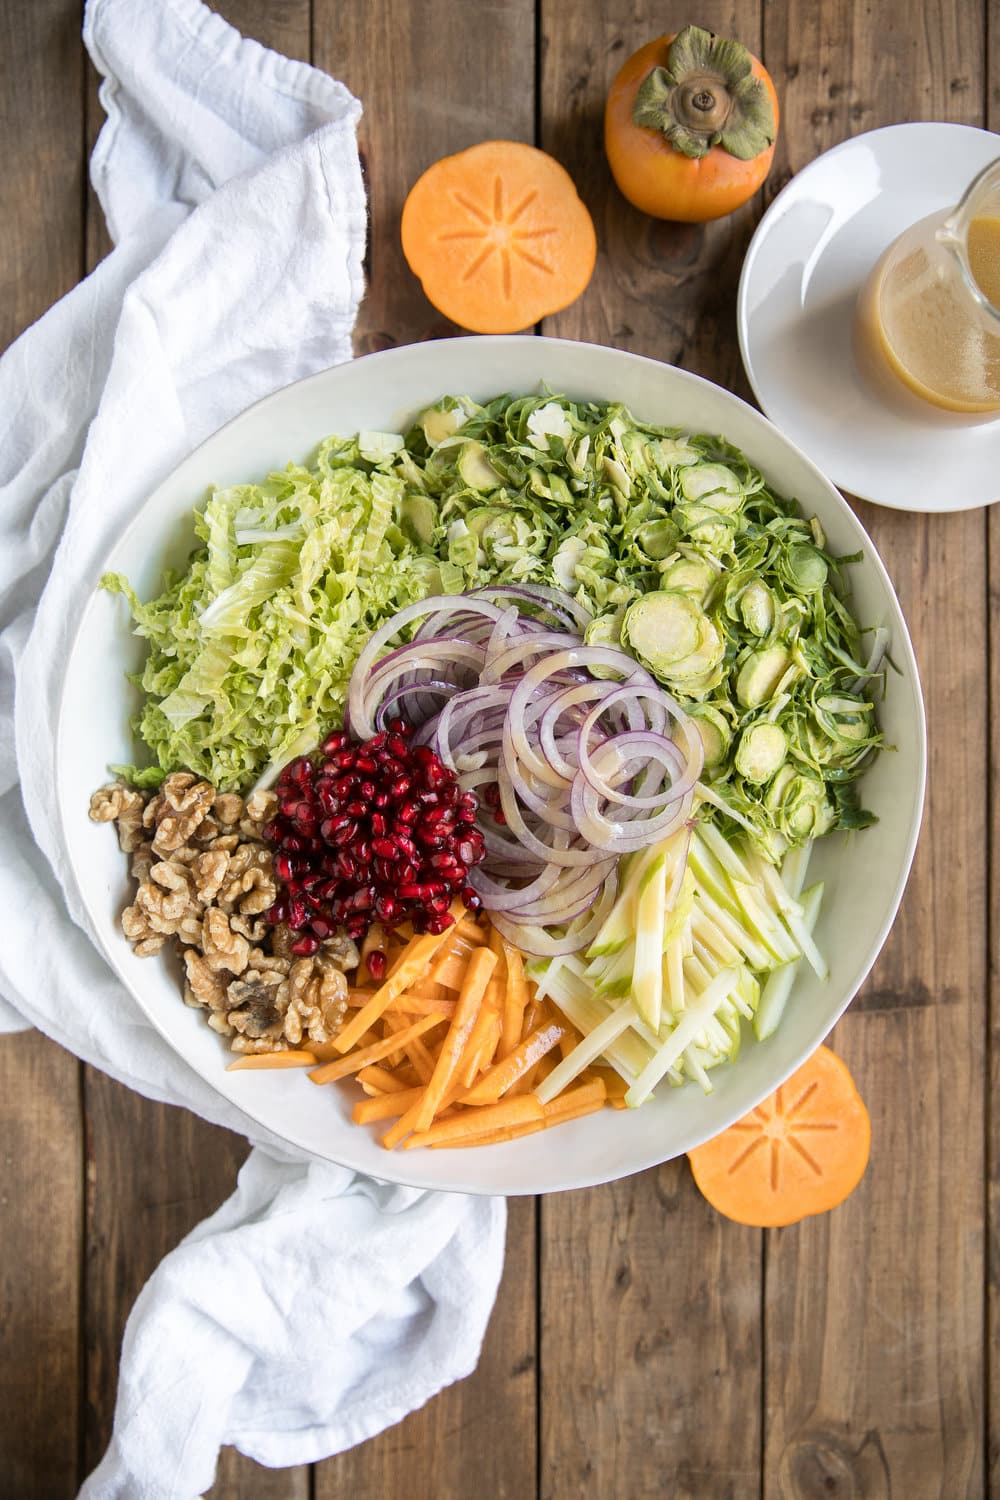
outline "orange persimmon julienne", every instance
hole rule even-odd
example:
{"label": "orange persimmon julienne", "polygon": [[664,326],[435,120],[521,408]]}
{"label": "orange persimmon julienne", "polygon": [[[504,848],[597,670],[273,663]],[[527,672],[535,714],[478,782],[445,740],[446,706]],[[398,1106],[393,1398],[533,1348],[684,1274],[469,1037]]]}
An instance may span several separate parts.
{"label": "orange persimmon julienne", "polygon": [[401,236],[404,254],[430,302],[457,325],[477,333],[517,333],[574,301],[589,283],[596,259],[596,237],[592,220],[567,171],[545,152],[521,143],[490,140],[434,163],[413,185],[402,211]]}
{"label": "orange persimmon julienne", "polygon": [[622,194],[641,211],[661,219],[698,223],[723,216],[746,202],[763,182],[771,165],[778,124],[778,101],[772,80],[761,63],[741,44],[690,25],[676,35],[659,36],[628,58],[611,85],[605,108],[605,149],[613,175]]}
{"label": "orange persimmon julienne", "polygon": [[868,1112],[843,1061],[823,1045],[761,1105],[716,1137],[688,1153],[692,1173],[702,1194],[721,1214],[737,1222],[758,1227],[784,1226],[837,1206],[855,1189],[868,1163],[871,1130]]}

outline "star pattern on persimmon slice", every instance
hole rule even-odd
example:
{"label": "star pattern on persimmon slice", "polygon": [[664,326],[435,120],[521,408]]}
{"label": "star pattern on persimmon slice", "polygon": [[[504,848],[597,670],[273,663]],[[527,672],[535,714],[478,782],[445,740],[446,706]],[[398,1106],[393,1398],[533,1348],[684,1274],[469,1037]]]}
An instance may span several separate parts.
{"label": "star pattern on persimmon slice", "polygon": [[770,1099],[753,1110],[751,1114],[730,1128],[752,1137],[733,1159],[727,1170],[729,1175],[735,1174],[763,1149],[768,1149],[770,1154],[770,1187],[775,1192],[780,1190],[782,1169],[788,1154],[794,1152],[818,1178],[824,1176],[823,1168],[806,1143],[811,1133],[837,1131],[840,1127],[837,1121],[801,1117],[801,1113],[819,1086],[814,1080],[786,1109],[783,1087],[779,1087]]}
{"label": "star pattern on persimmon slice", "polygon": [[513,207],[508,207],[502,176],[495,175],[492,186],[492,195],[488,204],[475,201],[463,191],[454,189],[449,196],[466,217],[462,227],[442,232],[438,237],[440,241],[468,241],[470,257],[459,279],[467,282],[495,255],[499,257],[501,290],[503,297],[509,300],[512,288],[512,257],[516,256],[543,273],[554,276],[555,270],[543,257],[544,246],[536,243],[557,234],[557,227],[524,225],[520,221],[539,195],[536,190],[530,190]]}

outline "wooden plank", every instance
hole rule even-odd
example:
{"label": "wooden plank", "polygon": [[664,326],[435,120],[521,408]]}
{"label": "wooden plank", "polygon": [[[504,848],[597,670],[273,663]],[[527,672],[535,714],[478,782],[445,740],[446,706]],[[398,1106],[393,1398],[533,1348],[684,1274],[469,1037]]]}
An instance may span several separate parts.
{"label": "wooden plank", "polygon": [[[546,1199],[541,1214],[541,1495],[547,1500],[619,1495],[635,1500],[670,1493],[672,1500],[758,1500],[760,1465],[760,1233],[722,1221],[696,1193],[685,1161],[605,1187]],[[547,0],[543,5],[542,145],[566,165],[594,216],[600,249],[594,281],[577,303],[544,323],[542,332],[614,345],[682,365],[732,388],[743,389],[733,323],[736,280],[756,210],[754,205],[710,226],[686,226],[653,221],[630,207],[616,190],[602,152],[601,123],[605,93],[619,67],[634,49],[657,34],[657,15],[592,0]],[[697,22],[760,49],[760,6],[702,5]]]}
{"label": "wooden plank", "polygon": [[[403,199],[413,181],[434,159],[489,137],[532,140],[534,124],[534,15],[531,0],[489,9],[488,34],[468,15],[460,16],[451,0],[431,0],[416,9],[398,0],[314,0],[314,61],[344,81],[365,103],[360,138],[367,171],[371,216],[367,291],[354,341],[357,354],[455,331],[427,302],[403,259],[399,243],[399,220]],[[478,1493],[524,1500],[535,1488],[535,1333],[534,1204],[527,1200],[511,1204],[505,1276],[477,1372],[374,1441],[315,1467],[315,1500],[352,1493],[359,1500],[384,1500],[406,1494],[456,1500]]]}
{"label": "wooden plank", "polygon": [[527,1500],[535,1494],[535,1205],[532,1199],[510,1200],[505,1267],[497,1302],[476,1371],[464,1381],[450,1387],[425,1406],[368,1443],[314,1466],[314,1500],[400,1500],[409,1495],[418,1500],[465,1500],[478,1495],[494,1500]]}
{"label": "wooden plank", "polygon": [[79,1292],[82,1227],[82,1141],[79,1066],[72,1056],[36,1032],[0,1038],[0,1219],[3,1227],[0,1266],[0,1404],[5,1416],[0,1428],[0,1466],[5,1492],[29,1500],[69,1500],[76,1492],[79,1433]]}
{"label": "wooden plank", "polygon": [[[982,783],[987,753],[985,632],[985,520],[982,512],[928,518],[857,506],[895,581],[920,661],[931,733],[929,790],[921,844],[900,919],[862,995],[836,1031],[834,1045],[850,1065],[874,1118],[872,1165],[855,1196],[835,1214],[767,1236],[765,1483],[767,1498],[841,1493],[889,1497],[979,1497],[983,1492],[983,1062],[986,874],[980,798],[962,793]],[[804,0],[784,0],[766,12],[765,56],[785,105],[778,178],[855,131],[920,118],[982,122],[983,9],[936,0],[923,8],[919,27],[902,5],[889,11],[843,0],[816,8]]]}
{"label": "wooden plank", "polygon": [[[996,728],[1000,711],[1000,517],[995,506],[987,512],[989,547],[989,579],[988,612],[990,628],[990,783],[991,787],[990,870],[990,1011],[989,1132],[987,1147],[989,1168],[987,1232],[988,1236],[987,1379],[989,1406],[987,1413],[987,1459],[990,1496],[1000,1496],[1000,1254],[1000,1113],[995,1102],[1000,1096],[1000,923],[996,915],[1000,909],[1000,798],[996,790],[1000,773],[1000,735]],[[986,128],[1000,132],[1000,0],[986,0]]]}
{"label": "wooden plank", "polygon": [[359,135],[369,195],[370,218],[366,296],[359,315],[354,344],[356,354],[456,333],[456,326],[431,307],[403,258],[399,236],[400,215],[406,194],[418,176],[436,159],[490,138],[532,141],[534,130],[534,11],[532,0],[512,0],[479,13],[447,0],[424,0],[417,8],[400,0],[314,0],[314,61],[347,84],[365,107]]}
{"label": "wooden plank", "polygon": [[[110,1435],[117,1381],[117,1362],[125,1321],[139,1291],[162,1257],[196,1224],[229,1195],[247,1148],[244,1139],[213,1127],[185,1111],[155,1105],[88,1068],[86,1090],[89,1161],[87,1204],[87,1261],[85,1310],[87,1411],[84,1455],[85,1471],[98,1462]],[[310,57],[310,0],[225,0],[219,11],[243,33],[295,57]],[[308,1465],[281,1471],[265,1470],[231,1448],[222,1452],[211,1500],[306,1500],[311,1485]],[[88,197],[87,248],[89,268],[110,248],[99,205],[91,190]],[[88,68],[87,128],[91,147],[102,122],[94,69]]]}
{"label": "wooden plank", "polygon": [[[28,1500],[56,1500],[76,1494],[79,1441],[80,1337],[79,1312],[81,1266],[83,1133],[80,1103],[81,1071],[76,1059],[40,1034],[0,1037],[0,1219],[3,1249],[0,1277],[0,1468],[5,1489]],[[78,42],[79,6],[74,0],[39,0],[34,6],[6,8],[0,50],[0,200],[4,205],[4,243],[0,261],[0,348],[4,348],[77,281],[82,256],[82,145],[80,128],[83,76]]]}

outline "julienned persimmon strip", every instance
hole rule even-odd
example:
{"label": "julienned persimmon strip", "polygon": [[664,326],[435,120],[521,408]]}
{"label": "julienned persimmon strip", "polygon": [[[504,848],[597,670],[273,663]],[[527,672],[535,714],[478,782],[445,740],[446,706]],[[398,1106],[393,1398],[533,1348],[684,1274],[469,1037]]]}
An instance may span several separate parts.
{"label": "julienned persimmon strip", "polygon": [[371,1064],[360,1069],[357,1075],[357,1080],[365,1088],[371,1087],[377,1093],[397,1092],[407,1089],[407,1084],[399,1079],[396,1072],[381,1067],[376,1064]]}
{"label": "julienned persimmon strip", "polygon": [[548,1052],[558,1044],[565,1031],[565,1026],[557,1022],[552,1022],[533,1032],[510,1053],[477,1080],[465,1095],[461,1096],[459,1102],[469,1105],[483,1106],[495,1103],[531,1068]]}
{"label": "julienned persimmon strip", "polygon": [[352,1108],[352,1118],[356,1124],[366,1124],[403,1115],[423,1095],[424,1084],[396,1092],[384,1094],[358,1101]]}
{"label": "julienned persimmon strip", "polygon": [[[453,1014],[455,1002],[453,998],[442,998],[408,990],[389,1002],[382,1014],[438,1014],[446,1016]],[[351,989],[348,995],[347,1006],[352,1009],[359,1009],[367,1004],[373,997],[376,992],[371,989]]]}
{"label": "julienned persimmon strip", "polygon": [[279,1052],[252,1054],[244,1054],[228,1065],[227,1071],[242,1070],[262,1070],[281,1069],[312,1066],[317,1061],[314,1052],[301,1050],[285,1050]]}
{"label": "julienned persimmon strip", "polygon": [[[381,1017],[388,1004],[424,975],[438,950],[446,941],[453,928],[449,927],[439,934],[427,934],[413,939],[404,952],[404,956],[391,975],[334,1039],[339,1053],[348,1053],[360,1036]],[[457,902],[452,904],[452,915],[457,919],[464,909]]]}
{"label": "julienned persimmon strip", "polygon": [[605,1104],[607,1093],[603,1079],[598,1079],[577,1086],[558,1096],[543,1107],[546,1126],[567,1121],[598,1110]]}
{"label": "julienned persimmon strip", "polygon": [[488,983],[496,967],[497,957],[489,947],[479,947],[470,957],[449,1032],[445,1038],[424,1098],[416,1110],[413,1129],[424,1132],[429,1128],[433,1120],[473,1031]]}
{"label": "julienned persimmon strip", "polygon": [[544,1120],[544,1111],[535,1096],[529,1095],[510,1100],[479,1110],[464,1111],[447,1120],[439,1121],[423,1131],[415,1132],[404,1143],[404,1149],[474,1138],[498,1129]]}
{"label": "julienned persimmon strip", "polygon": [[528,984],[520,951],[511,945],[504,943],[506,971],[506,989],[502,1017],[502,1029],[499,1050],[502,1059],[513,1051],[521,1039],[524,1014],[529,998]]}
{"label": "julienned persimmon strip", "polygon": [[[495,1038],[490,1046],[492,1031],[499,1018],[496,1008],[484,997],[477,1017],[457,1067],[454,1071],[454,1075],[464,1088],[469,1088],[483,1067],[483,1060],[487,1053],[491,1057],[496,1044]],[[486,994],[488,995],[494,981],[490,981]]]}
{"label": "julienned persimmon strip", "polygon": [[406,1029],[370,1046],[354,1052],[338,1061],[328,1063],[316,1069],[309,1076],[314,1084],[326,1084],[347,1076],[372,1063],[378,1062],[392,1053],[404,1047],[410,1040],[443,1023],[444,1018],[437,1016],[427,1016],[419,1019]]}

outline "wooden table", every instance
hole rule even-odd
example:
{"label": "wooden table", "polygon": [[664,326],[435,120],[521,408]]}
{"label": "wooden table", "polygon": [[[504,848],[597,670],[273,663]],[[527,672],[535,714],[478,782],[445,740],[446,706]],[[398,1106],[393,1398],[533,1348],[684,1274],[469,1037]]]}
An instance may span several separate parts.
{"label": "wooden table", "polygon": [[[683,1160],[600,1190],[511,1204],[506,1273],[478,1372],[378,1440],[309,1469],[267,1473],[230,1451],[223,1455],[213,1500],[470,1500],[572,1500],[923,1500],[1000,1495],[997,1242],[1000,1139],[989,1105],[1000,947],[988,850],[1000,831],[1000,803],[988,790],[999,768],[988,725],[1000,712],[1000,523],[983,510],[929,518],[858,506],[897,586],[920,660],[930,725],[930,783],[923,837],[902,912],[874,974],[832,1039],[853,1070],[874,1117],[873,1159],[861,1187],[838,1212],[765,1234],[724,1222],[697,1195]],[[746,395],[734,331],[736,279],[761,203],[707,229],[656,224],[631,210],[614,189],[601,151],[601,107],[609,81],[629,51],[664,28],[690,19],[743,39],[768,63],[783,104],[782,134],[766,197],[819,152],[858,131],[913,118],[1000,125],[1000,0],[883,1],[704,0],[694,13],[605,0],[508,0],[490,6],[428,0],[220,0],[225,16],[250,35],[341,77],[365,103],[362,137],[371,201],[369,288],[357,328],[357,353],[453,332],[424,300],[399,251],[398,222],[404,191],[431,159],[491,136],[536,142],[569,168],[594,214],[602,254],[590,290],[543,331],[616,345],[680,364]],[[109,1440],[121,1330],[136,1293],[163,1253],[228,1194],[246,1143],[179,1111],[150,1105],[34,1034],[0,1041],[0,1496],[68,1498]],[[81,0],[4,0],[2,15],[3,119],[0,329],[5,343],[92,267],[108,247],[99,208],[85,190],[87,154],[102,120],[94,78],[79,41]]]}

